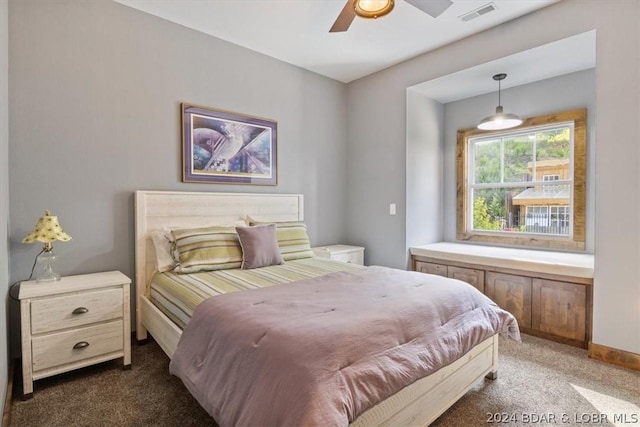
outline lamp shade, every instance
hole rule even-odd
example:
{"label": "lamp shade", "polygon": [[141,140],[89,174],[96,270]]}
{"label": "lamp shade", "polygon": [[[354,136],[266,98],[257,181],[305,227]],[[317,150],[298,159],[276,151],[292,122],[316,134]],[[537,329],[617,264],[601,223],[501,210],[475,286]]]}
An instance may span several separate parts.
{"label": "lamp shade", "polygon": [[506,129],[518,126],[523,122],[516,114],[504,113],[501,103],[501,81],[507,77],[507,74],[503,73],[492,75],[493,80],[498,81],[498,105],[496,108],[496,113],[483,119],[477,126],[478,129],[485,130],[499,130]]}
{"label": "lamp shade", "polygon": [[34,242],[51,243],[57,240],[63,241],[67,241],[71,240],[71,236],[64,231],[59,223],[57,216],[52,216],[49,210],[45,210],[45,215],[40,218],[33,231],[23,238],[22,242],[25,243],[35,243]]}
{"label": "lamp shade", "polygon": [[483,119],[478,125],[477,128],[483,130],[499,130],[511,128],[520,125],[523,121],[517,115],[503,112],[503,107],[499,105],[496,109],[496,113]]}

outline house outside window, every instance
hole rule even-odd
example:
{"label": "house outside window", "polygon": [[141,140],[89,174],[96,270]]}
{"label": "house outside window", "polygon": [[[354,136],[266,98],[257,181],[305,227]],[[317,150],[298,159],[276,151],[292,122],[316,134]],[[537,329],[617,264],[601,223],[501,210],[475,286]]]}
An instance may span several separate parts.
{"label": "house outside window", "polygon": [[462,240],[514,245],[579,250],[584,250],[584,229],[586,158],[586,110],[582,109],[528,119],[519,128],[488,132],[471,129],[458,132],[457,165],[458,170],[457,239]]}
{"label": "house outside window", "polygon": [[570,210],[570,206],[527,206],[526,210],[525,225],[524,229],[529,232],[533,233],[563,235],[570,235],[570,218],[569,214]]}

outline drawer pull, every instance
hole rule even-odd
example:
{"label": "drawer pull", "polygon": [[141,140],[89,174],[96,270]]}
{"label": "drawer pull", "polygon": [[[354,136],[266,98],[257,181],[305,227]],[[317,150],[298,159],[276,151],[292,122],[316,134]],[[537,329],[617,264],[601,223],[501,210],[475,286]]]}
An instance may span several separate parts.
{"label": "drawer pull", "polygon": [[90,345],[89,343],[85,341],[83,341],[76,343],[73,347],[73,349],[83,349],[89,346]]}
{"label": "drawer pull", "polygon": [[89,311],[88,308],[84,307],[78,307],[72,311],[72,314],[76,315],[83,314],[87,313]]}

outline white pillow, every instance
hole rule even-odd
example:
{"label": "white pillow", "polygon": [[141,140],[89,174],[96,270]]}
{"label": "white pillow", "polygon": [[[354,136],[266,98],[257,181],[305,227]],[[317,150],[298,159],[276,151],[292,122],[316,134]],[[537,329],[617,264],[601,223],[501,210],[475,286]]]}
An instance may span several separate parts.
{"label": "white pillow", "polygon": [[166,272],[174,269],[177,264],[172,253],[173,243],[173,238],[171,233],[171,229],[167,227],[163,227],[162,229],[151,232],[151,238],[154,246],[156,257],[156,269],[160,272]]}

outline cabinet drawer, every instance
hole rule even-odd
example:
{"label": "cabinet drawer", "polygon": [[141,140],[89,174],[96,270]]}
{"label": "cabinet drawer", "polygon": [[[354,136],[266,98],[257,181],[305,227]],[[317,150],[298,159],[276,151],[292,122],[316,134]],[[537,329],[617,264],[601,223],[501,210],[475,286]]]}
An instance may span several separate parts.
{"label": "cabinet drawer", "polygon": [[472,269],[452,266],[448,266],[448,273],[447,277],[463,281],[468,283],[476,287],[479,291],[484,293],[485,289],[485,274],[483,270]]}
{"label": "cabinet drawer", "polygon": [[[32,342],[33,360],[33,372],[57,366],[69,364],[93,357],[115,352],[122,351],[124,347],[123,330],[123,320],[111,322],[63,332],[49,334],[33,338]],[[74,350],[74,346],[81,347]]]}
{"label": "cabinet drawer", "polygon": [[33,335],[62,329],[76,327],[92,323],[121,318],[123,314],[123,289],[107,289],[109,290],[96,291],[35,300],[31,301],[31,326]]}
{"label": "cabinet drawer", "polygon": [[447,266],[445,265],[420,261],[415,261],[415,269],[420,272],[430,274],[438,275],[442,276],[447,277],[448,271]]}

